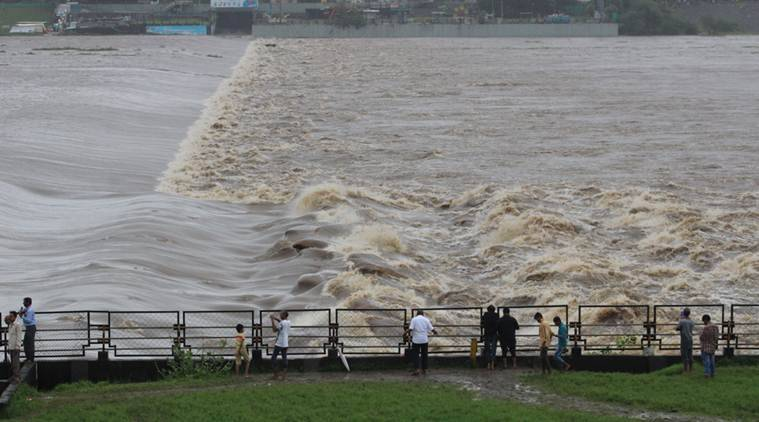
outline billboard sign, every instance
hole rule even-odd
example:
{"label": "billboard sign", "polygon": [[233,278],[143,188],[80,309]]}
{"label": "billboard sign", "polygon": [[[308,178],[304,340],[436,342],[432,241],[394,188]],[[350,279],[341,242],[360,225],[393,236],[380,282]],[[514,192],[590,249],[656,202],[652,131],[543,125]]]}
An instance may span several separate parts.
{"label": "billboard sign", "polygon": [[211,8],[215,8],[222,9],[226,8],[247,9],[258,9],[258,0],[211,0]]}

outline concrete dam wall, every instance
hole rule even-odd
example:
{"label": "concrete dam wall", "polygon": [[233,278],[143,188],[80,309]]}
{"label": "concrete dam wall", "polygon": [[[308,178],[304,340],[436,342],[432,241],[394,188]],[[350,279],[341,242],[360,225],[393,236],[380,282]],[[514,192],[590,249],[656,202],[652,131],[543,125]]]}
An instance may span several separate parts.
{"label": "concrete dam wall", "polygon": [[425,24],[393,24],[371,25],[359,28],[339,28],[331,25],[317,24],[254,25],[252,33],[256,38],[421,38],[426,37],[449,38],[463,37],[476,38],[535,37],[614,37],[618,35],[618,25],[610,23],[596,24],[577,23],[577,24]]}

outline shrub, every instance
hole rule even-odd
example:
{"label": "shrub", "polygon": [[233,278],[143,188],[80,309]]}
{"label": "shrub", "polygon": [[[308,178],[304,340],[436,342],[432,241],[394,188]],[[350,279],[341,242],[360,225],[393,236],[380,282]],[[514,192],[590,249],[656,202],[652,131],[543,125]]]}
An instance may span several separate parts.
{"label": "shrub", "polygon": [[622,12],[620,16],[620,34],[627,35],[694,35],[698,33],[698,28],[694,25],[674,16],[670,10],[664,5],[652,0],[629,0],[620,2]]}
{"label": "shrub", "polygon": [[209,354],[204,355],[197,359],[193,356],[192,350],[184,350],[177,346],[173,347],[173,358],[169,360],[166,369],[160,371],[161,376],[166,379],[189,378],[205,378],[229,374],[231,370],[231,363],[226,361],[221,357],[215,357]]}
{"label": "shrub", "polygon": [[736,33],[740,32],[740,27],[737,23],[709,16],[701,17],[700,24],[702,31],[710,35],[716,35]]}
{"label": "shrub", "polygon": [[340,28],[347,28],[351,27],[358,28],[365,26],[367,24],[366,19],[362,11],[357,8],[341,4],[334,8],[331,20],[330,21],[331,24]]}

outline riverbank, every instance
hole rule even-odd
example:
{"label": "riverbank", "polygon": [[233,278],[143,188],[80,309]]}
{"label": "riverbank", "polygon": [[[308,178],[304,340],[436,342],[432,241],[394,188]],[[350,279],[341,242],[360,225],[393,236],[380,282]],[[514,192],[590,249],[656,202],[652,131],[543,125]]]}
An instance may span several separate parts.
{"label": "riverbank", "polygon": [[142,421],[193,420],[295,420],[303,421],[341,420],[450,420],[464,418],[475,420],[525,421],[550,419],[561,421],[579,420],[596,421],[611,421],[624,419],[606,415],[555,409],[546,406],[522,404],[514,401],[480,397],[475,393],[448,385],[421,380],[412,383],[397,381],[356,381],[336,380],[318,381],[297,379],[284,383],[272,382],[260,375],[250,379],[227,378],[202,381],[194,380],[166,381],[142,384],[107,385],[93,384],[69,385],[50,392],[38,392],[29,387],[24,387],[5,415],[11,419],[58,421],[83,420],[113,421],[138,420]]}
{"label": "riverbank", "polygon": [[[705,380],[697,373],[682,376],[677,365],[655,373],[643,375],[572,372],[542,376],[532,370],[498,370],[494,371],[433,367],[427,376],[413,377],[405,370],[341,372],[291,372],[286,381],[272,381],[269,374],[255,373],[250,377],[222,376],[170,379],[155,382],[122,384],[102,383],[80,383],[61,385],[53,390],[40,392],[28,386],[21,387],[4,416],[11,419],[38,420],[204,420],[215,418],[225,420],[398,420],[450,420],[466,418],[470,420],[647,420],[700,421],[749,419],[758,412],[751,398],[757,389],[752,384],[759,368],[755,365],[721,365],[716,379]],[[414,397],[414,406],[409,405],[409,397]]]}

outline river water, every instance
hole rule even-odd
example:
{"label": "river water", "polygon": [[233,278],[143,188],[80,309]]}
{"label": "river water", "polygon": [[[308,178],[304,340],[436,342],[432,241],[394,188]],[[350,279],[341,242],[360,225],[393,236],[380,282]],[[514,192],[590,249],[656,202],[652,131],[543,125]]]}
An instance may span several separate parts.
{"label": "river water", "polygon": [[759,300],[759,130],[758,37],[559,39],[279,40],[267,43],[238,38],[50,37],[0,40],[0,304],[7,309],[29,294],[45,309],[195,309],[478,305],[494,301],[503,304],[594,303],[747,302]]}

